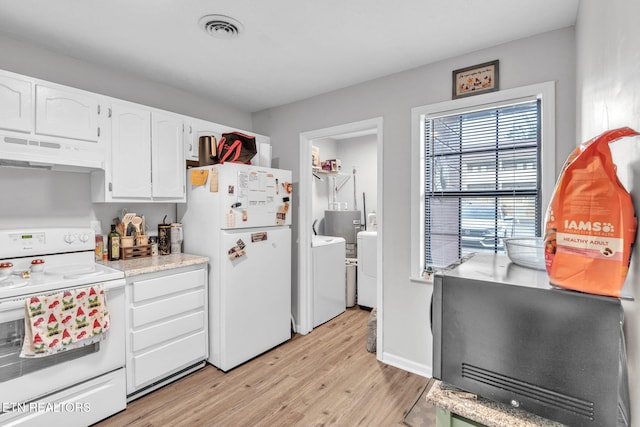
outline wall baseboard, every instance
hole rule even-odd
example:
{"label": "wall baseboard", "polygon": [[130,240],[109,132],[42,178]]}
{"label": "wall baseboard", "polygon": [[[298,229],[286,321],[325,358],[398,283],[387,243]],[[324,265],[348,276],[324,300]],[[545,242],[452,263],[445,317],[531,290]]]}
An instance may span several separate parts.
{"label": "wall baseboard", "polygon": [[432,374],[432,366],[418,363],[402,357],[388,353],[383,353],[382,356],[381,362],[412,373],[423,376],[427,378],[431,378]]}

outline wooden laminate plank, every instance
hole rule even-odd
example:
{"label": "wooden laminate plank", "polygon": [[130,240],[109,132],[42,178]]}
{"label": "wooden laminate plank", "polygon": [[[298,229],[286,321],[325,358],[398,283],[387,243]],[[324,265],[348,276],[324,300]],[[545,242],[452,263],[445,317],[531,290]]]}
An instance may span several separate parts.
{"label": "wooden laminate plank", "polygon": [[305,336],[296,335],[286,343],[226,373],[210,365],[160,389],[129,403],[127,409],[97,424],[96,427],[127,426],[140,427],[181,426],[403,426],[403,418],[429,379],[378,362],[374,354],[366,351],[367,322],[370,312],[353,307]]}

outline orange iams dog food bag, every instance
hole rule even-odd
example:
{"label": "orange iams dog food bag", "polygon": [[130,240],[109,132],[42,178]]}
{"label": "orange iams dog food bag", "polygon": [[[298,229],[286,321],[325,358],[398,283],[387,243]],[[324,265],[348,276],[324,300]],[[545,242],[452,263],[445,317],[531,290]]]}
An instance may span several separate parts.
{"label": "orange iams dog food bag", "polygon": [[565,162],[546,213],[545,242],[545,261],[551,284],[560,287],[595,294],[618,297],[627,275],[636,229],[636,221],[631,196],[619,182],[609,146],[610,142],[623,137],[639,135],[631,128],[621,128],[606,132],[576,148]]}

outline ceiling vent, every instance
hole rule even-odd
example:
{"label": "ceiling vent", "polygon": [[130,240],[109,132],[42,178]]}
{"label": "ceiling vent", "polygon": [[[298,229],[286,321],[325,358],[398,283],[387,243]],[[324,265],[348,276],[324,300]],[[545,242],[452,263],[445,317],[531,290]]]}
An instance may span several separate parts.
{"label": "ceiling vent", "polygon": [[230,17],[223,15],[205,15],[199,21],[200,27],[210,36],[222,39],[232,39],[238,37],[243,30],[243,25],[238,21]]}

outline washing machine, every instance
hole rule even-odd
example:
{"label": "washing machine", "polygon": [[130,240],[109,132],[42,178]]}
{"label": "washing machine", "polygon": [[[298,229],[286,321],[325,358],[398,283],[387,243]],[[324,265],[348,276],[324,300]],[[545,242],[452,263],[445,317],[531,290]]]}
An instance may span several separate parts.
{"label": "washing machine", "polygon": [[357,304],[361,306],[372,308],[376,306],[377,290],[377,231],[362,231],[357,234],[357,261],[358,265],[357,278]]}
{"label": "washing machine", "polygon": [[313,235],[312,240],[312,268],[314,301],[313,306],[313,328],[337,316],[346,310],[346,275],[345,258],[346,242],[344,238],[338,237]]}

